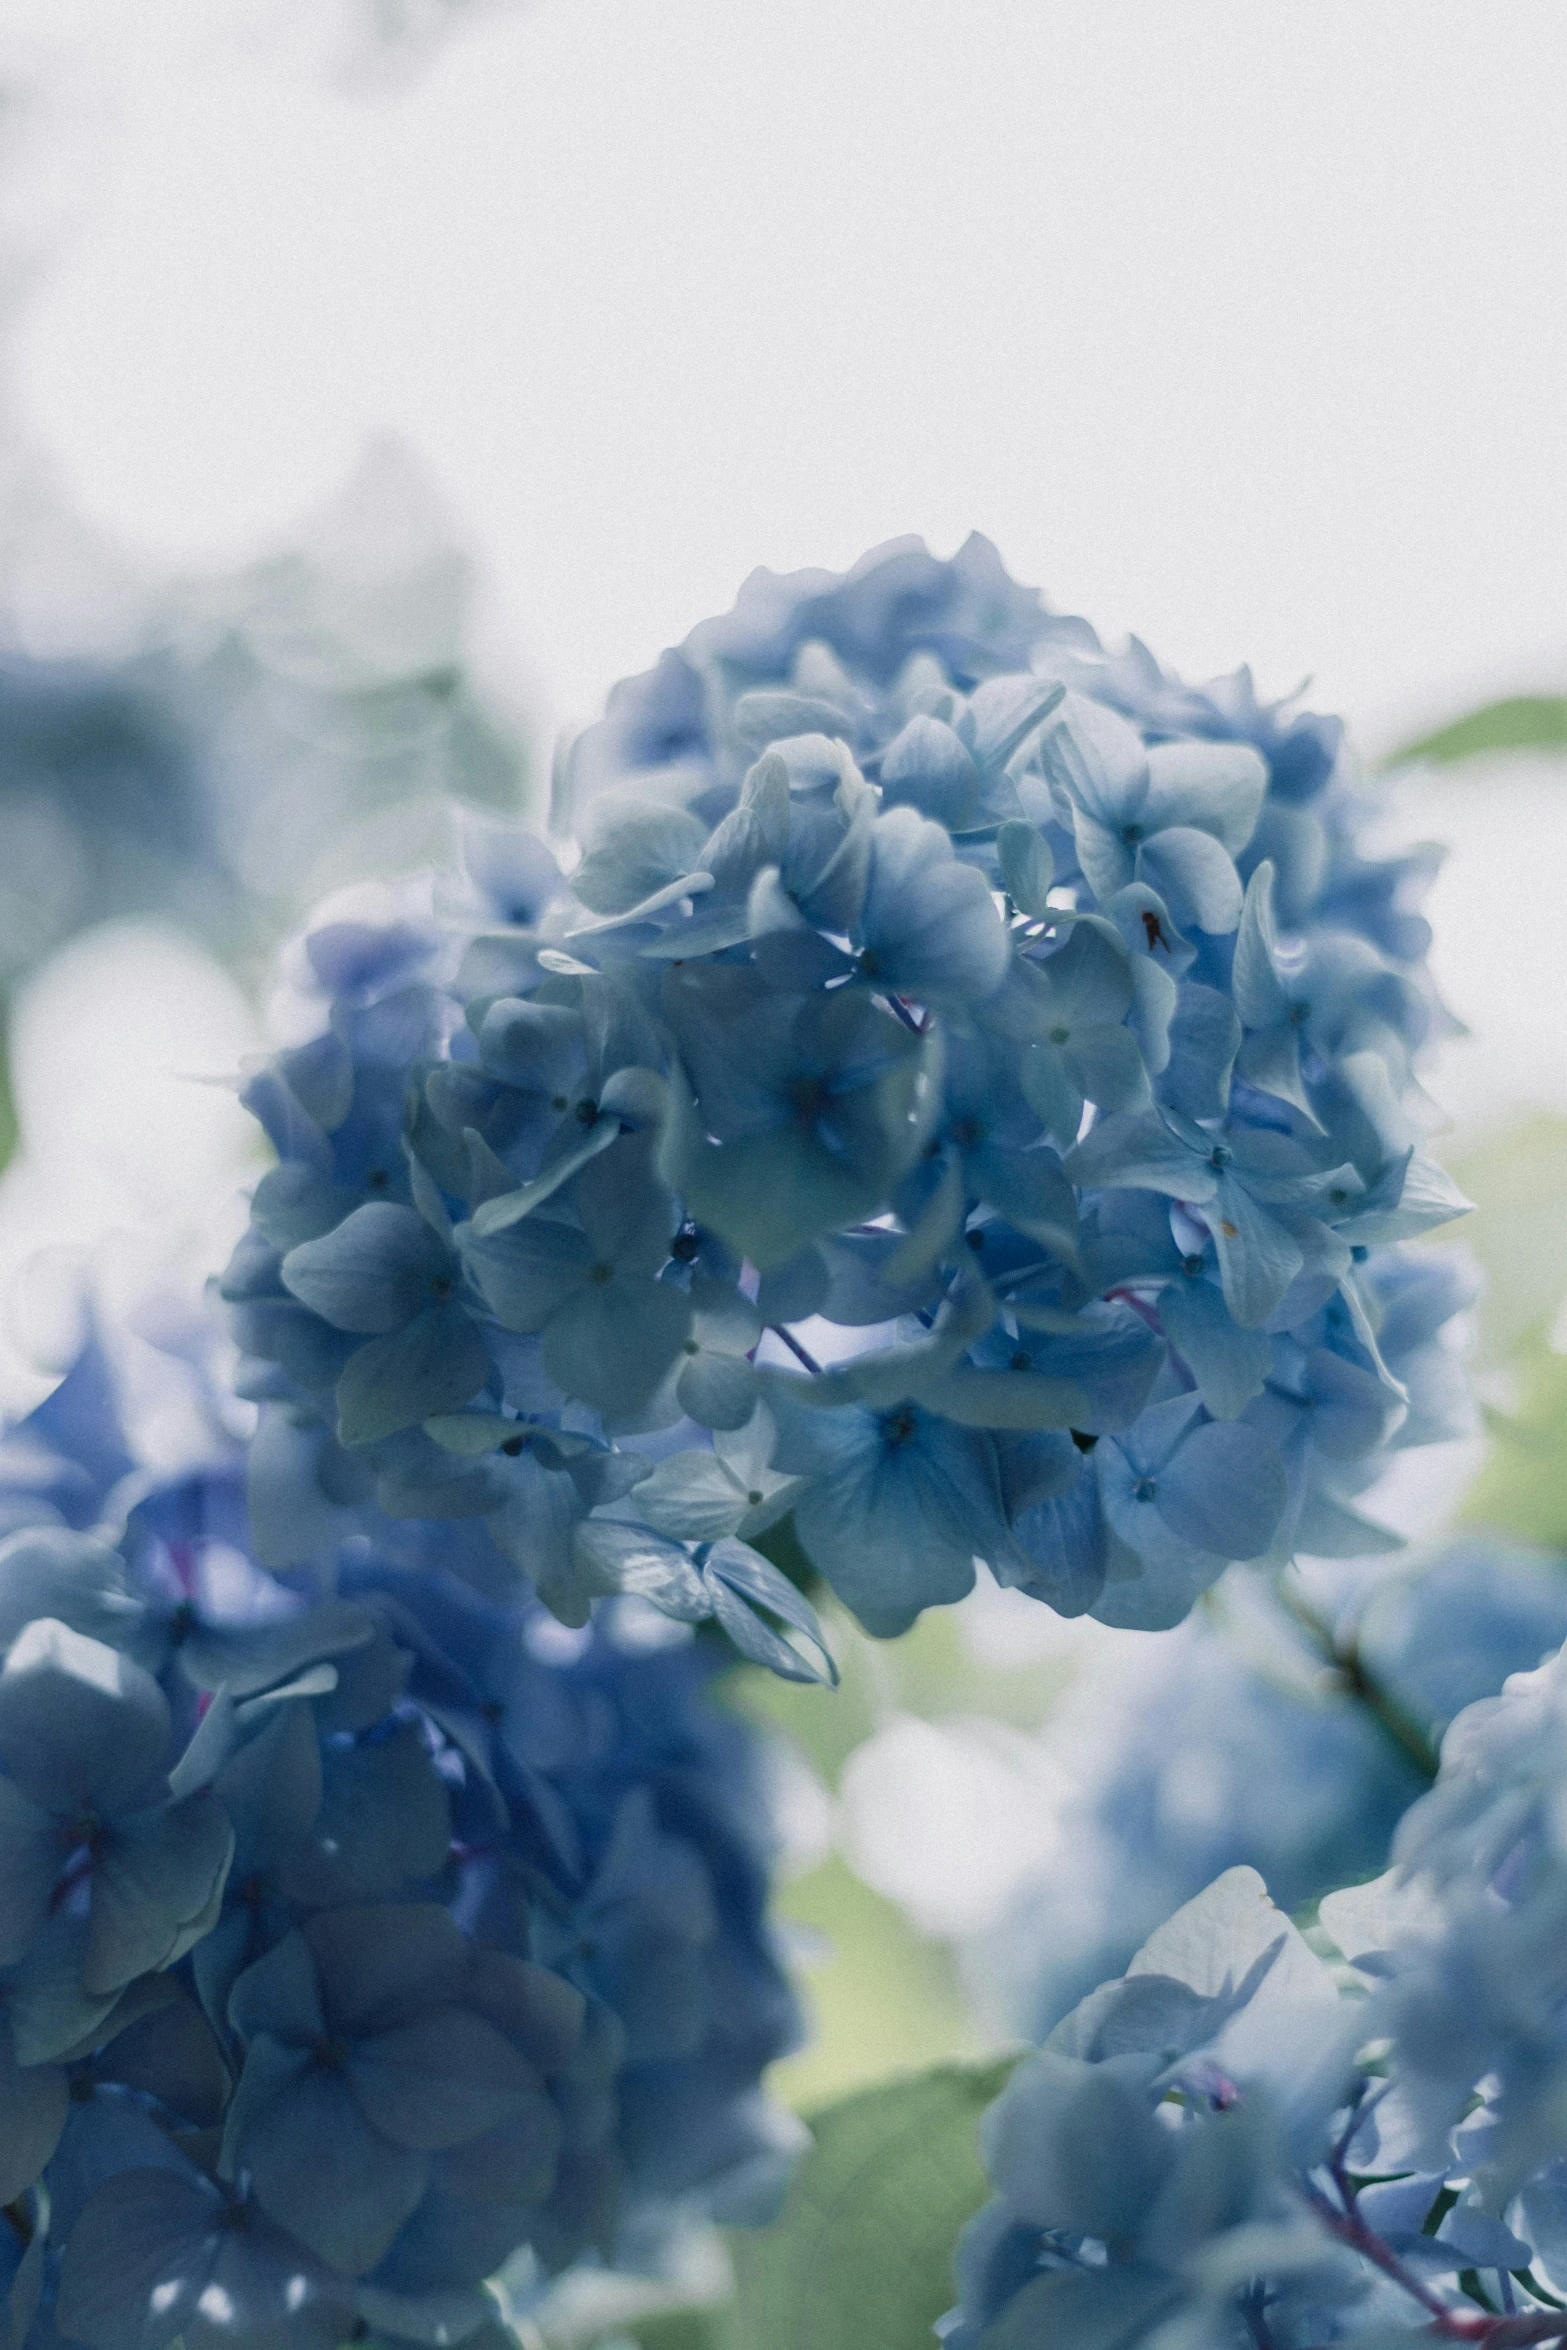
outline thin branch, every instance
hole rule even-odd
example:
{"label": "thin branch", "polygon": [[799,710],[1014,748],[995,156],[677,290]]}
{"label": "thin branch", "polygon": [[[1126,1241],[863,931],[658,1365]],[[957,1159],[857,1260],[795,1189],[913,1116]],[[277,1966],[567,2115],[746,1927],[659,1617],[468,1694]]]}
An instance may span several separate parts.
{"label": "thin branch", "polygon": [[822,1367],[796,1338],[786,1326],[779,1324],[770,1324],[769,1329],[784,1342],[806,1370],[813,1374],[820,1374]]}
{"label": "thin branch", "polygon": [[1449,2306],[1418,2278],[1364,2222],[1356,2210],[1338,2211],[1321,2191],[1308,2185],[1306,2193],[1313,2208],[1329,2232],[1378,2268],[1432,2316],[1443,2331],[1473,2338],[1469,2320],[1460,2320],[1457,2329],[1449,2321],[1452,2315]]}
{"label": "thin branch", "polygon": [[1281,1604],[1315,1643],[1325,1662],[1338,1674],[1347,1692],[1363,1703],[1380,1726],[1425,1777],[1435,1780],[1440,1756],[1428,1735],[1412,1720],[1371,1675],[1354,1641],[1342,1641],[1283,1576],[1275,1586]]}

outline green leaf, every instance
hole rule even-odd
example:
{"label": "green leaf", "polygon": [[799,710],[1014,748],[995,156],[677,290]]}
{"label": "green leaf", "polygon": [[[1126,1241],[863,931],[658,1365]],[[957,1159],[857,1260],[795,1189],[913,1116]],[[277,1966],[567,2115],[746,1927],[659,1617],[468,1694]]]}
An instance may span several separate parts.
{"label": "green leaf", "polygon": [[809,2117],[816,2143],[798,2170],[779,2219],[768,2229],[730,2239],[737,2281],[727,2350],[929,2350],[932,2325],[954,2302],[951,2257],[958,2232],[989,2196],[975,2141],[979,2116],[1000,2092],[1016,2058],[1010,2057],[981,2066],[948,2065],[849,2097]]}
{"label": "green leaf", "polygon": [[1438,765],[1453,764],[1476,756],[1513,751],[1567,752],[1567,695],[1511,697],[1483,706],[1431,734],[1398,748],[1384,763],[1390,767],[1421,761]]}
{"label": "green leaf", "polygon": [[1567,1549],[1567,1357],[1552,1352],[1538,1332],[1520,1348],[1514,1367],[1519,1400],[1513,1413],[1486,1413],[1493,1444],[1477,1479],[1464,1498],[1461,1523],[1550,1550]]}
{"label": "green leaf", "polygon": [[1479,1259],[1485,1279],[1476,1310],[1481,1365],[1487,1369],[1510,1362],[1524,1343],[1549,1325],[1567,1291],[1567,1117],[1539,1110],[1518,1119],[1453,1159],[1450,1171],[1476,1206],[1468,1217],[1433,1236],[1433,1246],[1454,1246]]}
{"label": "green leaf", "polygon": [[[725,2350],[725,2312],[713,2310],[695,2309],[689,2311],[665,2313],[637,2321],[629,2337],[637,2345],[637,2350]],[[622,2331],[618,2337],[623,2343],[628,2337]]]}

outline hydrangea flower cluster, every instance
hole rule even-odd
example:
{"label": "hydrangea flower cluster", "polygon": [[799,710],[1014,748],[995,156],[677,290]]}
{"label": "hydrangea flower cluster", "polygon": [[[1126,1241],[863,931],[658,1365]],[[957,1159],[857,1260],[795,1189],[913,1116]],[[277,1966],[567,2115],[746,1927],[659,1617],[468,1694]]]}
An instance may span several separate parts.
{"label": "hydrangea flower cluster", "polygon": [[173,1469],[148,1464],[122,1420],[112,1353],[95,1336],[47,1402],[0,1442],[0,2265],[13,2341],[117,2350],[241,2343],[324,2350],[350,2339],[496,2349],[513,2339],[485,2282],[502,2269],[521,2301],[585,2251],[650,2263],[683,2212],[758,2217],[779,2184],[798,2129],[764,2099],[759,2076],[798,2037],[799,2015],[765,1923],[773,1810],[762,1750],[705,1692],[721,1654],[627,1600],[571,1634],[533,1601],[485,1600],[443,1563],[451,1532],[358,1517],[331,1579],[272,1577],[250,1553],[241,1448],[224,1442],[197,1345],[166,1366],[165,1419],[195,1398],[212,1440]]}
{"label": "hydrangea flower cluster", "polygon": [[[959,1951],[971,1995],[1001,2033],[1041,2041],[1078,1997],[1123,1967],[1157,1924],[1229,1866],[1259,1870],[1279,1905],[1291,1914],[1336,1886],[1384,1868],[1400,1817],[1429,1784],[1441,1739],[1454,1716],[1567,1639],[1567,1580],[1559,1560],[1468,1535],[1410,1576],[1374,1561],[1318,1568],[1288,1592],[1295,1609],[1238,1575],[1224,1585],[1217,1621],[1204,1609],[1162,1641],[1088,1665],[1080,1685],[1053,1710],[1042,1742],[1052,1784],[1064,1788],[1050,1860],[1030,1871],[995,1924],[968,1934]],[[1028,1781],[1031,1823],[1040,1800]]]}
{"label": "hydrangea flower cluster", "polygon": [[1567,1651],[1459,1714],[1444,1741],[1439,1779],[1401,1822],[1390,1873],[1325,1897],[1309,1938],[1272,1906],[1256,1871],[1232,1869],[1160,1929],[1120,1977],[1090,1994],[1015,2073],[982,2133],[997,2196],[965,2234],[958,2262],[963,2304],[946,2333],[950,2350],[1021,2350],[1048,2343],[1287,2350],[1343,2342],[1374,2350],[1412,2336],[1506,2346],[1567,2340],[1567,2033],[1561,1968],[1567,1915]]}
{"label": "hydrangea flower cluster", "polygon": [[889,1636],[971,1588],[976,1564],[1062,1611],[1144,1629],[1174,1625],[1231,1560],[1360,1554],[1380,1539],[1354,1503],[1396,1445],[1424,1440],[1427,1398],[1450,1377],[1439,1332],[1456,1299],[1398,1247],[1464,1205],[1421,1148],[1416,1056],[1443,1017],[1423,968],[1428,932],[1411,905],[1431,858],[1370,859],[1360,845],[1367,810],[1335,722],[1257,703],[1248,674],[1188,690],[1136,645],[1119,657],[1008,578],[989,543],[973,538],[950,563],[900,541],[846,574],[755,575],[734,608],[617,692],[558,769],[554,818],[565,861],[530,833],[471,826],[464,878],[425,915],[323,919],[298,950],[314,1020],[245,1088],[279,1155],[224,1284],[267,1428],[257,1453],[258,1531],[272,1563],[297,1565],[365,1491],[383,1511],[481,1528],[491,1586],[524,1577],[565,1623],[630,1590],[685,1621],[713,1617],[749,1656],[790,1674],[826,1673],[810,1611],[757,1546],[787,1515],[806,1558],[871,1633]]}

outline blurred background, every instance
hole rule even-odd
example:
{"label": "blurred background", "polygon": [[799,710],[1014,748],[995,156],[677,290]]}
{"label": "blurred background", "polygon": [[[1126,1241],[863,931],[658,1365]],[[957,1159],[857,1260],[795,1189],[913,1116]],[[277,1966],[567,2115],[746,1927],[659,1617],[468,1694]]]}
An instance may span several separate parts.
{"label": "blurred background", "polygon": [[[0,1107],[0,1407],[26,1409],[68,1358],[78,1270],[116,1232],[200,1268],[223,1254],[226,1201],[258,1170],[252,1127],[219,1083],[263,1039],[268,955],[311,900],[351,876],[398,874],[443,852],[448,798],[539,810],[555,733],[732,595],[753,566],[840,565],[910,530],[944,553],[981,528],[1020,578],[1197,678],[1250,661],[1262,691],[1345,712],[1369,769],[1387,769],[1385,832],[1447,849],[1430,901],[1436,977],[1467,1031],[1427,1071],[1487,1284],[1471,1333],[1488,1422],[1378,1497],[1422,1558],[1456,1521],[1567,1547],[1567,1035],[1567,481],[1559,430],[1567,362],[1566,17],[1554,0],[1321,0],[1308,11],[1250,0],[967,0],[792,0],[9,0],[0,32],[0,960],[8,1045]],[[834,1622],[846,1687],[836,1700],[744,1680],[733,1700],[777,1725],[791,1871],[781,1902],[819,2028],[777,2083],[801,2107],[902,2066],[995,2046],[994,1932],[1023,1893],[1062,1866],[1097,1703],[1137,1671],[1138,1636],[1068,1625],[991,1587],[885,1648]]]}

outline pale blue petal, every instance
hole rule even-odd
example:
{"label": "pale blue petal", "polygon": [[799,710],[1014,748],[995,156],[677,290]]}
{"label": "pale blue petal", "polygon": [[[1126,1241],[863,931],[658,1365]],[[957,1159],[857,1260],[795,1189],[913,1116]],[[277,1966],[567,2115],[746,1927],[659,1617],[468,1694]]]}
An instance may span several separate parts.
{"label": "pale blue petal", "polygon": [[431,1307],[391,1335],[370,1340],[350,1358],[337,1383],[338,1432],[345,1445],[374,1442],[440,1413],[454,1411],[468,1402],[490,1377],[489,1357],[479,1330],[460,1306],[450,1301]]}
{"label": "pale blue petal", "polygon": [[[835,1463],[802,1494],[795,1508],[795,1529],[813,1562],[871,1633],[887,1638],[907,1629],[925,1606],[953,1602],[973,1587],[975,1557],[1008,1548],[994,1450],[985,1434],[952,1426],[906,1406],[883,1415],[858,1406],[840,1412],[800,1405],[780,1423],[779,1468],[807,1467],[813,1449]],[[812,1421],[837,1423],[820,1429],[818,1446],[806,1442]]]}
{"label": "pale blue petal", "polygon": [[1074,924],[1064,943],[1046,959],[1032,964],[1040,983],[1039,992],[1047,1007],[1043,1017],[1047,1032],[1058,1024],[1069,1032],[1052,1040],[1063,1045],[1081,1027],[1120,1023],[1131,1009],[1133,994],[1129,957],[1097,921]]}
{"label": "pale blue petal", "polygon": [[1149,790],[1141,814],[1149,829],[1191,825],[1211,834],[1232,857],[1238,856],[1252,838],[1267,788],[1268,771],[1264,761],[1248,743],[1190,741],[1155,744],[1148,752]]}
{"label": "pale blue petal", "polygon": [[677,1359],[691,1325],[689,1297],[667,1283],[632,1279],[585,1286],[558,1308],[544,1330],[544,1364],[550,1378],[566,1392],[589,1403],[612,1419],[624,1420],[642,1412]]}
{"label": "pale blue petal", "polygon": [[1265,1030],[1289,1018],[1289,1003],[1275,966],[1276,947],[1272,895],[1275,867],[1266,859],[1254,871],[1247,886],[1242,917],[1237,930],[1232,968],[1232,988],[1237,1013],[1247,1030]]}
{"label": "pale blue petal", "polygon": [[1230,999],[1215,989],[1188,980],[1179,986],[1177,1008],[1169,1030],[1170,1057],[1157,1085],[1161,1099],[1188,1118],[1201,1121],[1220,1118],[1229,1106],[1231,1072],[1241,1043],[1241,1027]]}
{"label": "pale blue petal", "polygon": [[1077,1139],[1082,1123],[1086,1096],[1076,1059],[1047,1037],[1032,1039],[1025,1048],[1019,1064],[1019,1083],[1027,1101],[1040,1118],[1048,1139],[1063,1151],[1070,1150]]}
{"label": "pale blue petal", "polygon": [[1172,1281],[1160,1294],[1158,1313],[1167,1336],[1194,1376],[1206,1408],[1218,1419],[1233,1420],[1261,1393],[1273,1361],[1273,1340],[1262,1331],[1244,1329],[1233,1320],[1219,1292],[1208,1281]]}
{"label": "pale blue petal", "polygon": [[0,1650],[8,1649],[30,1621],[43,1617],[55,1618],[74,1631],[113,1646],[130,1645],[144,1614],[145,1603],[129,1591],[123,1558],[103,1542],[53,1525],[23,1529],[0,1544]]}
{"label": "pale blue petal", "polygon": [[535,1214],[492,1239],[480,1234],[476,1224],[459,1234],[459,1245],[469,1270],[487,1305],[508,1330],[526,1334],[541,1331],[552,1313],[584,1283],[594,1260],[590,1244],[576,1226]]}
{"label": "pale blue petal", "polygon": [[1080,807],[1074,811],[1074,845],[1082,872],[1100,905],[1106,905],[1129,885],[1138,874],[1138,860],[1133,847],[1129,846],[1120,831],[1109,829]]}
{"label": "pale blue petal", "polygon": [[70,2108],[69,2081],[64,2068],[53,2065],[20,2066],[9,2027],[0,2021],[0,2204],[14,2204],[37,2180],[56,2148]]}
{"label": "pale blue petal", "polygon": [[1157,1511],[1177,1535],[1193,1547],[1238,1560],[1260,1557],[1270,1548],[1287,1503],[1287,1482],[1283,1462],[1275,1446],[1256,1430],[1238,1422],[1209,1422],[1193,1430],[1157,1476]]}
{"label": "pale blue petal", "polygon": [[569,879],[572,892],[595,913],[606,915],[623,912],[680,877],[695,870],[707,829],[683,809],[651,803],[636,806],[605,802],[592,811],[585,844],[586,852]]}
{"label": "pale blue petal", "polygon": [[677,1221],[672,1202],[654,1172],[656,1138],[648,1133],[624,1134],[611,1149],[597,1157],[579,1178],[575,1198],[577,1212],[596,1260],[628,1274],[655,1274],[668,1259],[670,1241]]}
{"label": "pale blue petal", "polygon": [[[837,1685],[837,1671],[825,1642],[815,1611],[793,1583],[750,1545],[735,1539],[722,1539],[715,1543],[705,1562],[704,1571],[709,1583],[739,1594],[745,1600],[776,1615],[806,1638],[821,1660],[818,1665],[789,1648],[787,1662],[769,1655],[764,1661],[791,1678],[805,1678]],[[715,1614],[734,1637],[734,1611],[726,1606],[721,1589],[715,1590]]]}
{"label": "pale blue petal", "polygon": [[593,1588],[603,1595],[616,1592],[636,1594],[679,1621],[700,1622],[711,1612],[711,1597],[686,1552],[678,1545],[639,1525],[594,1517],[577,1527],[574,1552],[594,1578]]}
{"label": "pale blue petal", "polygon": [[337,1329],[371,1335],[393,1332],[441,1292],[437,1284],[450,1282],[450,1256],[416,1210],[390,1202],[373,1202],[361,1207],[325,1236],[291,1249],[282,1261],[281,1278],[293,1295]]}
{"label": "pale blue petal", "polygon": [[748,1491],[712,1451],[683,1451],[665,1457],[636,1488],[637,1515],[657,1531],[680,1541],[717,1541],[736,1532],[750,1505]]}
{"label": "pale blue petal", "polygon": [[1217,1183],[1217,1196],[1206,1218],[1214,1240],[1226,1303],[1235,1321],[1245,1328],[1260,1329],[1270,1318],[1306,1261],[1301,1247],[1282,1221],[1258,1204],[1238,1179],[1223,1173]]}
{"label": "pale blue petal", "polygon": [[222,1805],[208,1792],[158,1810],[123,1814],[106,1837],[93,1866],[88,1942],[83,1968],[84,1987],[91,1992],[107,1992],[177,1959],[216,1920],[216,1908],[234,1848],[234,1833]]}
{"label": "pale blue petal", "polygon": [[109,1814],[147,1788],[167,1762],[171,1725],[168,1705],[154,1680],[126,1656],[51,1619],[41,1619],[25,1628],[13,1645],[0,1678],[0,1758],[20,1793],[43,1808],[69,1814],[87,1809]]}
{"label": "pale blue petal", "polygon": [[538,2075],[506,2038],[482,2017],[458,2008],[447,2008],[415,2019],[361,2042],[347,2061],[346,2072],[362,2111],[376,2129],[396,2145],[431,2152],[459,2145],[502,2125],[529,2107],[538,2094]]}
{"label": "pale blue petal", "polygon": [[1041,751],[1047,772],[1076,806],[1105,828],[1117,828],[1137,819],[1148,793],[1148,759],[1138,732],[1124,718],[1087,696],[1070,691],[1058,707],[1054,722],[1041,740]]}
{"label": "pale blue petal", "polygon": [[911,718],[882,755],[879,773],[885,806],[907,804],[956,831],[973,820],[982,780],[972,755],[949,726],[928,715]]}
{"label": "pale blue petal", "polygon": [[996,839],[1002,885],[1020,912],[1036,920],[1045,912],[1054,877],[1053,860],[1048,845],[1035,825],[1015,818],[1001,825]]}
{"label": "pale blue petal", "polygon": [[364,2275],[379,2263],[423,2194],[429,2174],[429,2156],[394,2145],[365,2121],[342,2072],[314,2069],[304,2073],[255,2114],[240,2139],[237,2151],[262,2208],[322,2259],[348,2276]]}
{"label": "pale blue petal", "polygon": [[680,1371],[675,1393],[682,1412],[708,1428],[741,1428],[751,1416],[756,1400],[756,1381],[751,1365],[743,1358],[701,1352]]}
{"label": "pale blue petal", "polygon": [[1243,906],[1243,889],[1231,858],[1210,833],[1176,825],[1141,844],[1137,853],[1137,878],[1148,882],[1166,901],[1177,924],[1196,927],[1219,935],[1236,929]]}
{"label": "pale blue petal", "polygon": [[1200,1203],[1213,1197],[1218,1181],[1213,1169],[1153,1112],[1115,1113],[1098,1119],[1088,1135],[1069,1152],[1063,1164],[1070,1180],[1083,1186],[1145,1188]]}

